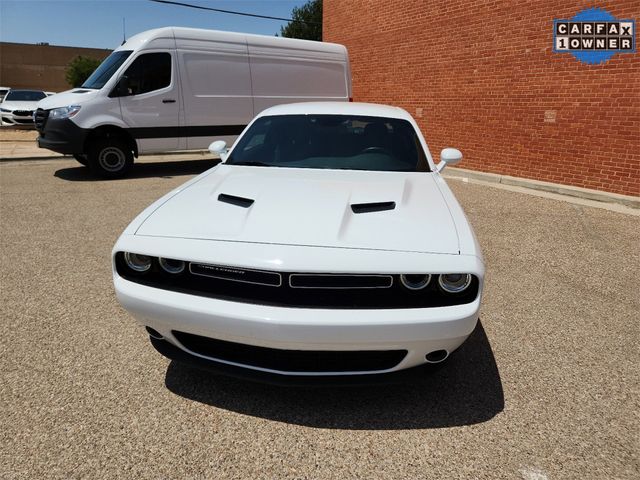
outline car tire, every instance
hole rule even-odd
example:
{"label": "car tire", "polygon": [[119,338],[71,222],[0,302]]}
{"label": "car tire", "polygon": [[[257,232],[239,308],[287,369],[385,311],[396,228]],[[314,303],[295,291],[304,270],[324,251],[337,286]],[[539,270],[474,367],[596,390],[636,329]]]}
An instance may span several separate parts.
{"label": "car tire", "polygon": [[99,139],[93,144],[89,150],[88,159],[88,166],[94,174],[107,179],[121,178],[129,171],[133,164],[133,153],[127,143],[121,139],[112,137]]}
{"label": "car tire", "polygon": [[81,164],[85,166],[88,166],[88,156],[85,154],[74,154],[73,157]]}

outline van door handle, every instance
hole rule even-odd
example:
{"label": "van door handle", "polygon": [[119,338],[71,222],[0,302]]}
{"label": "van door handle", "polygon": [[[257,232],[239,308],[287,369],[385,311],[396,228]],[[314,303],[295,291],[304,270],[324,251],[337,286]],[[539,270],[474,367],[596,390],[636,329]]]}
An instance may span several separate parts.
{"label": "van door handle", "polygon": [[175,100],[173,99],[164,99],[163,98],[162,103],[175,103]]}

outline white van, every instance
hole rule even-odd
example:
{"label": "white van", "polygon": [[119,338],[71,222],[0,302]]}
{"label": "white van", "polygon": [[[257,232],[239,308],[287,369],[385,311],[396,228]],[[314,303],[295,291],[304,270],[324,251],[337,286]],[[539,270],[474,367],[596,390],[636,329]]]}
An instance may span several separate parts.
{"label": "white van", "polygon": [[134,157],[142,154],[172,151],[205,149],[214,138],[232,142],[256,114],[273,105],[304,101],[349,101],[351,97],[351,77],[347,49],[342,45],[302,40],[227,32],[173,27],[166,27],[138,33],[116,49],[80,87],[42,99],[34,113],[40,147],[71,155],[99,175],[110,178],[123,176],[132,166]]}

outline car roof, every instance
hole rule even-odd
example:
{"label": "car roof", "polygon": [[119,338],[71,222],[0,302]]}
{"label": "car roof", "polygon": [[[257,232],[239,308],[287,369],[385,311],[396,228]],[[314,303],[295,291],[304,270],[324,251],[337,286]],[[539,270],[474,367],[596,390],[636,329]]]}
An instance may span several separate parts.
{"label": "car roof", "polygon": [[260,113],[258,117],[264,116],[287,115],[308,115],[312,114],[323,115],[353,115],[403,119],[411,121],[412,119],[408,112],[401,108],[387,105],[367,103],[349,102],[305,102],[279,105],[267,109]]}

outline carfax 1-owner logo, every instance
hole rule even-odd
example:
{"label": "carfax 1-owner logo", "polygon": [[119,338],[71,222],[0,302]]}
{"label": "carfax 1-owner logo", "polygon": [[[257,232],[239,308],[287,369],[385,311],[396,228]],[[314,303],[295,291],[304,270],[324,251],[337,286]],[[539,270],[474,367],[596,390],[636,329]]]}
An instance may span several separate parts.
{"label": "carfax 1-owner logo", "polygon": [[558,53],[570,53],[581,62],[589,64],[597,64],[604,63],[616,54],[635,53],[635,21],[630,19],[618,19],[604,9],[592,8],[580,12],[570,19],[554,19],[554,45],[553,52]]}

